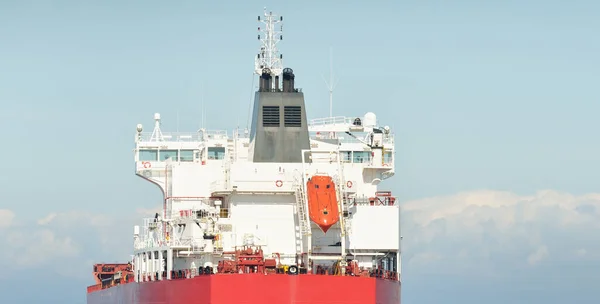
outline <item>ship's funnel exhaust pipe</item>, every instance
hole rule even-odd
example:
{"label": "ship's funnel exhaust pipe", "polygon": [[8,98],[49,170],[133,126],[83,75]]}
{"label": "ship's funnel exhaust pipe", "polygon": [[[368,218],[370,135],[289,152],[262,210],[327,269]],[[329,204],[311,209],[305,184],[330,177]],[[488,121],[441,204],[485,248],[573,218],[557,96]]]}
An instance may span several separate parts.
{"label": "ship's funnel exhaust pipe", "polygon": [[295,91],[294,84],[294,80],[295,76],[292,69],[290,68],[285,68],[283,71],[283,92],[293,92]]}
{"label": "ship's funnel exhaust pipe", "polygon": [[260,78],[260,86],[259,91],[266,92],[271,91],[272,87],[272,80],[271,71],[267,68],[266,68],[262,70],[262,74]]}
{"label": "ship's funnel exhaust pipe", "polygon": [[[253,116],[251,127],[248,160],[257,163],[302,163],[302,151],[310,149],[310,140],[306,116],[304,96],[300,89],[295,88],[294,82],[295,76],[292,69],[284,68],[281,76],[275,73],[270,69],[261,69],[260,88],[255,94]],[[282,79],[282,90],[278,87],[279,77]]]}

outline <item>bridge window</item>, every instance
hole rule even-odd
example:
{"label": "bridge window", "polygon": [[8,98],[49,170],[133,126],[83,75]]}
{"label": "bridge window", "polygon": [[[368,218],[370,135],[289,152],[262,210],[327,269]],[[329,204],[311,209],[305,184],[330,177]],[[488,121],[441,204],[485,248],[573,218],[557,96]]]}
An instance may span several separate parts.
{"label": "bridge window", "polygon": [[366,151],[354,151],[353,154],[353,162],[356,163],[365,163],[370,161],[371,153],[372,152]]}
{"label": "bridge window", "polygon": [[350,151],[341,151],[341,154],[342,162],[349,163],[352,161],[352,152]]}
{"label": "bridge window", "polygon": [[158,159],[158,151],[156,150],[139,150],[138,157],[139,161],[157,161]]}
{"label": "bridge window", "polygon": [[279,106],[263,106],[263,110],[262,114],[263,120],[263,127],[279,127],[280,125],[280,110]]}
{"label": "bridge window", "polygon": [[299,106],[284,106],[284,123],[285,127],[301,127],[301,107]]}
{"label": "bridge window", "polygon": [[392,155],[393,155],[391,151],[385,151],[383,155],[383,162],[386,164],[391,164],[393,161]]}
{"label": "bridge window", "polygon": [[213,160],[217,160],[224,159],[225,157],[225,148],[223,147],[208,147],[208,159]]}
{"label": "bridge window", "polygon": [[159,154],[160,158],[160,161],[165,161],[169,158],[171,158],[172,161],[178,161],[178,151],[176,150],[161,150]]}
{"label": "bridge window", "polygon": [[180,161],[183,162],[191,162],[193,161],[193,157],[194,151],[192,150],[181,150],[180,153]]}

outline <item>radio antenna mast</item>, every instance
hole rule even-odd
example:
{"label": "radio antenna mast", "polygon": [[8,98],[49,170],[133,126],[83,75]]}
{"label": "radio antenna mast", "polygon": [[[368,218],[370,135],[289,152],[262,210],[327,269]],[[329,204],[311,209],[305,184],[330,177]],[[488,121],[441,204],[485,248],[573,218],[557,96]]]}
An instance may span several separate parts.
{"label": "radio antenna mast", "polygon": [[334,91],[336,84],[337,86],[337,82],[336,80],[334,84],[333,65],[333,60],[332,49],[330,46],[330,77],[329,82],[323,77],[327,87],[329,91],[329,117],[333,117],[332,109],[333,107],[333,89]]}
{"label": "radio antenna mast", "polygon": [[262,43],[258,54],[255,60],[255,74],[262,75],[264,69],[269,69],[272,76],[278,76],[282,74],[283,69],[282,56],[279,52],[276,45],[282,40],[283,25],[279,25],[279,30],[276,29],[276,23],[283,23],[283,16],[274,15],[271,11],[268,14],[265,6],[263,17],[258,16],[258,22],[265,25],[258,27],[258,39]]}

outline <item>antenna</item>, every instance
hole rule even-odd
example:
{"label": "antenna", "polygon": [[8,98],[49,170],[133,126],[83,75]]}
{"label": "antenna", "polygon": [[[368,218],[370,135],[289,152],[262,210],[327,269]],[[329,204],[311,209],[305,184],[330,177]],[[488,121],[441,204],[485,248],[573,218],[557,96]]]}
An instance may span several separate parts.
{"label": "antenna", "polygon": [[163,136],[160,128],[161,122],[160,114],[159,113],[155,113],[154,116],[155,124],[154,129],[152,133],[150,141],[157,141],[155,142],[163,141]]}
{"label": "antenna", "polygon": [[264,24],[264,27],[258,26],[258,39],[262,43],[258,54],[255,60],[255,74],[262,75],[264,69],[269,69],[272,76],[277,76],[281,75],[283,68],[282,56],[279,52],[276,46],[277,43],[282,40],[283,25],[280,25],[279,30],[276,30],[275,24],[282,23],[284,17],[275,15],[271,12],[267,13],[265,6],[262,21],[260,16],[258,16],[258,22]]}
{"label": "antenna", "polygon": [[324,80],[329,91],[329,112],[330,117],[333,117],[332,109],[333,103],[333,89],[334,91],[336,84],[337,86],[337,80],[334,84],[333,65],[333,52],[331,46],[330,48],[330,78],[329,82],[323,77]]}
{"label": "antenna", "polygon": [[201,94],[200,98],[201,106],[201,121],[200,128],[203,129],[204,129],[205,125],[205,112],[204,93],[204,81],[202,81],[201,84]]}

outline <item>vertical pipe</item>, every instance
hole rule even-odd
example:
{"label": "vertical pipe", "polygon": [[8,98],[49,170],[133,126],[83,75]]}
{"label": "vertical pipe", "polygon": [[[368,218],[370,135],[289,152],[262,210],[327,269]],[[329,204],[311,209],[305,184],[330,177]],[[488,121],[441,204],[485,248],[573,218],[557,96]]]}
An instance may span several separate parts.
{"label": "vertical pipe", "polygon": [[171,273],[173,269],[173,250],[172,248],[168,248],[167,251],[167,259],[166,263],[167,267],[167,280],[172,280]]}
{"label": "vertical pipe", "polygon": [[159,268],[158,274],[159,274],[158,280],[163,280],[163,278],[162,274],[164,270],[163,266],[162,268],[163,256],[163,250],[159,250],[158,252]]}

